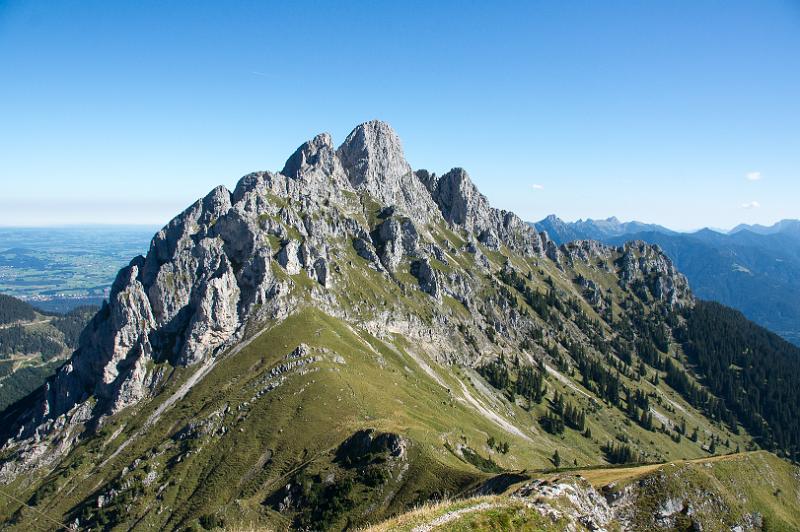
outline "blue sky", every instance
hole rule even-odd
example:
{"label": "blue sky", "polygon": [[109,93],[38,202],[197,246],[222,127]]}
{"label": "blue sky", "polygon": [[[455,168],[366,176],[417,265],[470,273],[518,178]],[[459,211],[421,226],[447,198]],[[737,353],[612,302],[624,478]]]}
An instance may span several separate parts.
{"label": "blue sky", "polygon": [[391,123],[402,137],[411,166],[440,172],[462,165],[493,203],[533,221],[553,212],[566,219],[612,216],[660,223],[680,229],[732,226],[740,222],[770,223],[800,213],[800,1],[493,2],[490,6],[475,2],[202,2],[0,1],[0,225],[84,223],[162,223],[219,183],[231,187],[250,170],[277,170],[302,141],[326,130],[339,142],[358,123],[377,117]]}

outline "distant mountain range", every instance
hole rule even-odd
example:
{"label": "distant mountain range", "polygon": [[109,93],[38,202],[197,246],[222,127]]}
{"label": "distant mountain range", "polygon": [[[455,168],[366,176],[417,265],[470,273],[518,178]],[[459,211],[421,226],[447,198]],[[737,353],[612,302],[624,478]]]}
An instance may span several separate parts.
{"label": "distant mountain range", "polygon": [[740,224],[727,233],[706,229],[691,233],[680,233],[658,225],[638,222],[620,222],[615,218],[566,222],[553,215],[533,224],[538,231],[546,231],[550,238],[560,244],[574,240],[591,239],[617,245],[630,240],[640,240],[659,245],[675,263],[679,270],[686,274],[694,291],[701,298],[715,300],[739,309],[749,318],[781,335],[796,344],[800,345],[800,220],[783,220],[771,226]]}
{"label": "distant mountain range", "polygon": [[626,222],[621,222],[615,217],[611,217],[604,220],[579,220],[575,222],[565,222],[553,214],[534,224],[539,231],[546,231],[551,238],[559,245],[573,240],[589,239],[603,241],[615,237],[638,233],[651,232],[666,234],[676,234],[678,233],[656,224],[648,224],[636,221]]}
{"label": "distant mountain range", "polygon": [[763,235],[780,234],[792,234],[800,238],[800,220],[784,219],[770,226],[765,226],[758,224],[751,225],[745,224],[736,225],[729,233],[731,234],[743,231],[748,231],[754,233]]}

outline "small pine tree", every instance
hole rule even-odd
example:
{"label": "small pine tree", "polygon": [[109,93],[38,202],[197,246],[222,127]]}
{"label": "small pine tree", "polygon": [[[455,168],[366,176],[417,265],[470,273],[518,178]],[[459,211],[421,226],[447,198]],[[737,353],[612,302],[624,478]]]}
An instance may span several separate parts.
{"label": "small pine tree", "polygon": [[554,455],[553,453],[552,461],[556,468],[560,467],[561,462],[561,458],[559,454],[558,450],[555,450]]}

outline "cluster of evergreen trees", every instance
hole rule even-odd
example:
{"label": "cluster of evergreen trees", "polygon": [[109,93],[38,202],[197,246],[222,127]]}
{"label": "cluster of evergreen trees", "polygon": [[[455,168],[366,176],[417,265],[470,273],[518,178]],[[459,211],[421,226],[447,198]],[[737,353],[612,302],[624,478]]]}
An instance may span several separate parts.
{"label": "cluster of evergreen trees", "polygon": [[588,356],[583,348],[571,350],[572,356],[576,361],[583,380],[583,385],[588,389],[592,390],[599,396],[607,400],[613,405],[619,405],[620,401],[620,394],[623,387],[620,378],[618,374],[610,370],[602,363]]}
{"label": "cluster of evergreen trees", "polygon": [[642,461],[642,457],[627,444],[621,443],[607,442],[602,448],[603,451],[608,461],[613,464],[635,463]]}
{"label": "cluster of evergreen trees", "polygon": [[694,308],[686,312],[686,326],[684,332],[684,349],[691,363],[696,365],[705,385],[747,429],[765,448],[785,453],[795,460],[800,460],[800,349],[765,329],[750,322],[739,312],[716,303],[699,301]]}
{"label": "cluster of evergreen trees", "polygon": [[678,366],[672,359],[666,361],[665,365],[666,373],[665,381],[674,389],[684,397],[689,403],[703,411],[712,419],[726,423],[734,432],[738,432],[738,423],[734,414],[725,406],[725,402],[712,395],[706,390],[690,379],[687,373]]}
{"label": "cluster of evergreen trees", "polygon": [[63,333],[65,345],[72,349],[77,348],[79,337],[86,325],[98,310],[98,307],[92,306],[81,306],[75,308],[64,314],[54,318],[51,323],[54,327]]}
{"label": "cluster of evergreen trees", "polygon": [[30,321],[34,319],[36,315],[33,307],[27,303],[11,296],[0,294],[0,324],[7,324],[22,321]]}
{"label": "cluster of evergreen trees", "polygon": [[63,334],[63,343],[58,339],[54,339],[52,332],[48,332],[29,326],[15,325],[0,329],[0,359],[17,353],[28,354],[40,354],[44,360],[49,360],[61,354],[65,347],[69,349],[76,349],[81,332],[90,318],[96,311],[96,307],[80,307],[63,316],[58,316],[51,319],[50,324]]}
{"label": "cluster of evergreen trees", "polygon": [[552,434],[559,434],[563,433],[566,427],[583,432],[586,427],[586,418],[585,411],[574,406],[572,403],[565,400],[563,395],[556,391],[550,409],[539,420],[540,425],[548,432]]}
{"label": "cluster of evergreen trees", "polygon": [[525,280],[525,278],[512,268],[507,267],[502,269],[498,274],[498,278],[503,282],[512,287],[522,296],[525,301],[542,319],[546,321],[550,320],[551,314],[551,310],[554,309],[563,313],[566,307],[563,303],[556,295],[552,283],[552,279],[550,282],[551,288],[544,294],[537,290],[530,287]]}
{"label": "cluster of evergreen trees", "polygon": [[[713,420],[724,423],[737,433],[740,422],[767,449],[782,452],[796,460],[800,460],[800,416],[795,414],[800,408],[800,349],[747,320],[738,312],[718,304],[700,301],[692,308],[684,310],[682,316],[656,302],[648,309],[634,297],[620,302],[626,314],[614,325],[619,334],[606,341],[599,326],[585,315],[578,300],[565,302],[557,296],[554,286],[544,292],[531,288],[526,279],[512,268],[505,268],[498,274],[499,280],[519,293],[523,300],[546,321],[555,319],[554,311],[577,317],[592,346],[605,356],[603,360],[589,354],[583,345],[562,340],[576,364],[572,366],[555,345],[546,345],[545,349],[564,373],[580,371],[584,386],[627,413],[630,418],[648,430],[656,430],[647,397],[638,392],[631,392],[622,384],[622,376],[633,379],[649,378],[647,365],[655,369],[652,380],[657,385],[663,374],[666,383]],[[518,368],[515,380],[504,363],[498,361],[481,368],[481,372],[494,387],[526,398],[531,404],[540,402],[546,393],[542,371],[531,368]],[[554,408],[539,420],[546,430],[555,433],[563,432],[564,427],[582,425],[580,418],[582,413],[563,405]],[[689,372],[669,353],[672,337],[681,344],[693,369]],[[650,288],[646,279],[634,288],[648,302]],[[674,438],[694,436],[678,429]],[[517,297],[509,293],[515,304]]]}
{"label": "cluster of evergreen trees", "polygon": [[515,385],[516,393],[525,398],[531,403],[541,403],[547,388],[544,383],[543,368],[538,371],[533,368],[528,366],[524,366],[519,369]]}
{"label": "cluster of evergreen trees", "polygon": [[57,359],[46,364],[38,366],[24,366],[13,371],[13,361],[4,361],[0,362],[0,377],[7,377],[13,374],[13,378],[8,378],[4,379],[0,388],[0,411],[5,410],[9,406],[30,393],[40,386],[44,380],[52,374],[59,363]]}
{"label": "cluster of evergreen trees", "polygon": [[478,372],[493,387],[505,393],[511,398],[516,394],[526,399],[530,405],[541,402],[547,391],[544,375],[545,369],[541,361],[538,368],[521,365],[517,357],[514,361],[514,367],[516,374],[516,380],[514,380],[505,360],[500,358],[478,368]]}
{"label": "cluster of evergreen trees", "polygon": [[549,410],[538,420],[543,429],[549,433],[555,435],[564,433],[565,428],[564,417],[550,410]]}
{"label": "cluster of evergreen trees", "polygon": [[510,446],[507,441],[500,441],[496,440],[492,435],[487,440],[487,445],[490,449],[494,449],[502,454],[506,454],[509,452]]}
{"label": "cluster of evergreen trees", "polygon": [[31,354],[39,353],[46,361],[60,354],[64,347],[58,342],[39,331],[30,331],[24,326],[17,325],[4,329],[0,329],[0,359],[16,353]]}
{"label": "cluster of evergreen trees", "polygon": [[647,430],[655,430],[652,413],[650,412],[649,397],[638,388],[634,393],[626,389],[627,416],[634,421]]}
{"label": "cluster of evergreen trees", "polygon": [[478,372],[483,376],[490,385],[499,390],[503,391],[508,389],[511,383],[510,375],[507,367],[503,360],[499,359],[496,359],[485,365],[478,368]]}

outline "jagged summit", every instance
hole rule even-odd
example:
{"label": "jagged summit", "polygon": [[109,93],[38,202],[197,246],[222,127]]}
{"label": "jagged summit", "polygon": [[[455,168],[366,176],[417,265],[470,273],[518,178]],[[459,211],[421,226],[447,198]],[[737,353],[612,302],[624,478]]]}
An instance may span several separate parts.
{"label": "jagged summit", "polygon": [[322,133],[301,145],[287,161],[280,173],[288,177],[301,178],[311,169],[320,169],[329,175],[342,171],[354,188],[374,187],[377,182],[394,183],[413,171],[405,158],[400,139],[390,125],[377,119],[359,125],[354,128],[339,147],[335,149],[330,134]]}
{"label": "jagged summit", "polygon": [[326,133],[321,133],[313,138],[313,139],[302,144],[286,162],[284,168],[280,171],[283,175],[293,178],[302,178],[306,172],[316,169],[321,169],[329,174],[334,172],[334,168],[335,154],[330,134]]}
{"label": "jagged summit", "polygon": [[375,119],[355,127],[336,152],[353,186],[357,188],[375,181],[393,182],[410,173],[412,169],[405,158],[400,140],[396,133],[389,124]]}

